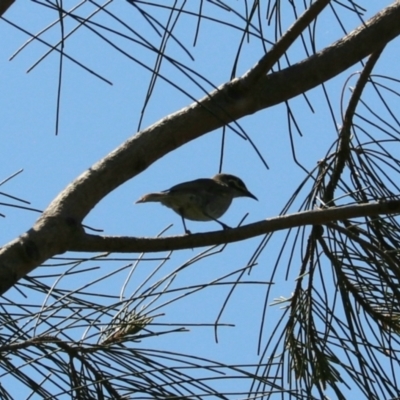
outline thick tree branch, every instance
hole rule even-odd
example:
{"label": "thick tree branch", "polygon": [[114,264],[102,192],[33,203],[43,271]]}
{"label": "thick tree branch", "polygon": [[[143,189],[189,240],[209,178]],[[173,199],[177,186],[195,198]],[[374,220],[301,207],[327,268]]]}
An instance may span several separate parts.
{"label": "thick tree branch", "polygon": [[362,204],[326,209],[307,211],[277,217],[229,230],[224,230],[206,233],[200,233],[175,237],[153,238],[112,237],[89,235],[84,233],[76,235],[69,250],[73,251],[96,252],[119,252],[124,253],[147,252],[156,252],[172,250],[194,248],[236,242],[272,232],[308,225],[319,225],[334,221],[369,216],[396,214],[400,212],[400,200],[367,204]]}

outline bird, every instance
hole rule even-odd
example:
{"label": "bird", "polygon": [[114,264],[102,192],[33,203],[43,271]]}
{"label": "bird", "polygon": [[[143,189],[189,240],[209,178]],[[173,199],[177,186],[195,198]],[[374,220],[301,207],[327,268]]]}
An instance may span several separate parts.
{"label": "bird", "polygon": [[233,175],[225,173],[220,173],[210,178],[203,178],[181,183],[174,186],[167,190],[161,192],[145,194],[135,203],[159,202],[163,205],[170,208],[181,216],[184,228],[186,234],[192,234],[186,227],[185,219],[197,221],[214,221],[218,223],[225,229],[229,229],[229,226],[218,220],[229,208],[233,199],[237,197],[249,197],[258,200],[256,196],[251,193],[241,179]]}

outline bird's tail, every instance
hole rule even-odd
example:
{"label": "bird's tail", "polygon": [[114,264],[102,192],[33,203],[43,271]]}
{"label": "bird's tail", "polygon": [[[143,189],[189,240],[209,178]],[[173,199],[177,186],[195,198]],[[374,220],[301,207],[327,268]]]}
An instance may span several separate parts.
{"label": "bird's tail", "polygon": [[152,202],[162,202],[163,198],[165,197],[165,193],[159,192],[161,193],[150,193],[143,196],[139,199],[135,202],[137,203]]}

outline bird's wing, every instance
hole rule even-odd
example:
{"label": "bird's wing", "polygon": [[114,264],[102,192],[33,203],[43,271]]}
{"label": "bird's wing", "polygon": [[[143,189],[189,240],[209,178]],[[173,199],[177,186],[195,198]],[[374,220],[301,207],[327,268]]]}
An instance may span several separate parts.
{"label": "bird's wing", "polygon": [[165,191],[165,192],[173,194],[175,191],[191,193],[200,192],[199,187],[200,188],[209,186],[217,184],[211,179],[207,178],[202,178],[195,180],[181,183],[176,185]]}

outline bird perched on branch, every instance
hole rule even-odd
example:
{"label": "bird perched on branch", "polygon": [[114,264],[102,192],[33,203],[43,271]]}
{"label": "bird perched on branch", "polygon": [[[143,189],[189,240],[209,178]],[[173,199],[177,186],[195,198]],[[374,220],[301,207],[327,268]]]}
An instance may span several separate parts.
{"label": "bird perched on branch", "polygon": [[140,198],[136,203],[155,202],[159,202],[165,206],[169,207],[181,216],[186,235],[190,233],[185,224],[185,219],[197,221],[215,221],[225,229],[230,227],[218,220],[228,209],[233,199],[237,197],[249,197],[258,200],[246,187],[243,181],[239,178],[233,175],[221,173],[211,178],[204,178],[182,183],[174,186],[168,190],[156,193],[149,193]]}

